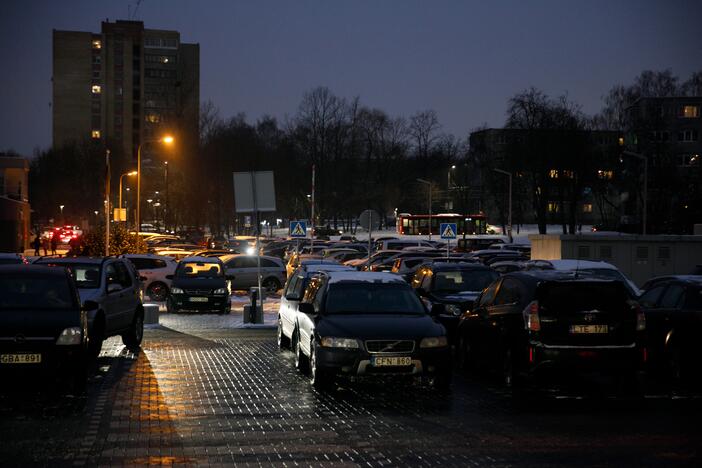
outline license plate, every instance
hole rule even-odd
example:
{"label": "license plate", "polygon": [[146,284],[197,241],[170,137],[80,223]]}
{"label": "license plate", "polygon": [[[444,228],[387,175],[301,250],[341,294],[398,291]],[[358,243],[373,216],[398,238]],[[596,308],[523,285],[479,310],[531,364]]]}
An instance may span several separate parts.
{"label": "license plate", "polygon": [[570,334],[608,334],[608,325],[570,325]]}
{"label": "license plate", "polygon": [[191,302],[208,302],[208,298],[206,297],[192,297],[188,299]]}
{"label": "license plate", "polygon": [[371,359],[371,364],[376,367],[389,366],[408,366],[412,364],[412,360],[411,357],[386,357],[376,356]]}
{"label": "license plate", "polygon": [[0,364],[35,364],[41,362],[41,354],[4,354],[0,355]]}

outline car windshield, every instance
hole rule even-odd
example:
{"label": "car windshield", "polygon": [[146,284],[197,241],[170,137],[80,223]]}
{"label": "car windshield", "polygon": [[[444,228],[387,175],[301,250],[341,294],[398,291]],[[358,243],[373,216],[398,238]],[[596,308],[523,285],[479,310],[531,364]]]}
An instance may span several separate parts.
{"label": "car windshield", "polygon": [[101,269],[101,264],[85,263],[77,263],[67,262],[53,263],[47,262],[46,265],[68,268],[76,282],[77,289],[96,289],[100,287]]}
{"label": "car windshield", "polygon": [[329,314],[425,314],[424,309],[417,296],[408,285],[397,283],[340,283],[331,285],[327,294],[325,312]]}
{"label": "car windshield", "polygon": [[443,271],[435,272],[434,281],[432,291],[439,293],[453,293],[469,291],[481,291],[499,276],[496,272],[485,270],[454,270],[452,271]]}
{"label": "car windshield", "polygon": [[0,310],[17,309],[68,309],[75,305],[68,282],[65,277],[53,275],[49,276],[28,275],[0,275]]}
{"label": "car windshield", "polygon": [[197,277],[210,278],[219,277],[223,275],[220,267],[217,263],[195,262],[187,262],[185,263],[181,263],[178,267],[176,276],[183,278],[193,278]]}

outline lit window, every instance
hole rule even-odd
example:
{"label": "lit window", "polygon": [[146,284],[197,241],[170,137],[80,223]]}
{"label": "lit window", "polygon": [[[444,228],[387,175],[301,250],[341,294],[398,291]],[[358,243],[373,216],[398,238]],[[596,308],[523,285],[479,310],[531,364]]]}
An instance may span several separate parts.
{"label": "lit window", "polygon": [[613,177],[613,171],[611,170],[598,170],[597,172],[599,180],[600,179],[611,180]]}
{"label": "lit window", "polygon": [[93,85],[92,88],[92,93],[95,94],[100,94],[101,92],[101,86],[99,85]]}
{"label": "lit window", "polygon": [[555,213],[559,212],[560,210],[560,204],[557,202],[549,202],[548,205],[548,212]]}
{"label": "lit window", "polygon": [[101,49],[101,40],[93,40],[92,43],[92,48],[95,49]]}
{"label": "lit window", "polygon": [[552,178],[558,178],[559,174],[557,169],[551,169],[549,172],[549,177]]}
{"label": "lit window", "polygon": [[687,105],[682,107],[681,112],[681,117],[686,118],[698,118],[700,115],[700,110],[699,106],[698,106]]}
{"label": "lit window", "polygon": [[145,120],[148,122],[152,123],[156,123],[160,122],[160,115],[158,114],[148,114],[145,116]]}
{"label": "lit window", "polygon": [[101,137],[101,133],[100,130],[92,130],[91,134],[92,138],[97,139]]}
{"label": "lit window", "polygon": [[624,137],[620,137],[619,136],[618,141],[619,146],[623,146],[625,142],[624,139]]}
{"label": "lit window", "polygon": [[593,209],[593,208],[592,204],[583,204],[583,213],[592,213]]}

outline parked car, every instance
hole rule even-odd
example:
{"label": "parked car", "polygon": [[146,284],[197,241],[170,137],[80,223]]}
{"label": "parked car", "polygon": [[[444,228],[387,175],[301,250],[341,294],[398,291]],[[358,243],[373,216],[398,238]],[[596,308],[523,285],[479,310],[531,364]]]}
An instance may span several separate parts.
{"label": "parked car", "polygon": [[[256,256],[244,255],[228,255],[220,257],[224,265],[225,273],[226,278],[229,280],[232,290],[243,290],[258,286],[258,261]],[[274,257],[268,257],[260,256],[261,274],[261,285],[268,293],[273,293],[279,290],[285,282],[286,278],[286,268],[281,259]]]}
{"label": "parked car", "polygon": [[397,276],[387,273],[333,272],[316,276],[310,280],[298,309],[298,327],[293,333],[292,343],[297,368],[304,371],[309,368],[312,386],[325,389],[338,376],[371,376],[410,375],[431,377],[436,387],[446,389],[451,383],[451,355],[444,327],[435,321],[409,286]]}
{"label": "parked car", "polygon": [[635,387],[645,354],[644,334],[646,321],[643,313],[621,281],[590,278],[576,278],[567,272],[547,271],[526,271],[506,274],[495,281],[482,292],[471,311],[461,317],[458,329],[457,358],[463,367],[479,367],[495,370],[501,375],[505,384],[509,386],[554,370],[553,376],[562,377],[570,373],[594,372],[619,378],[628,386]]}
{"label": "parked car", "polygon": [[175,249],[168,249],[166,250],[159,250],[156,255],[163,256],[167,256],[172,258],[178,261],[182,259],[193,255],[193,250]]}
{"label": "parked car", "polygon": [[205,257],[186,257],[179,262],[175,272],[171,277],[172,282],[166,303],[168,313],[176,313],[182,311],[191,311],[195,312],[212,311],[222,314],[229,314],[231,307],[230,293],[224,271],[224,265],[219,258]]}
{"label": "parked car", "polygon": [[520,252],[528,256],[531,252],[531,244],[508,243],[504,243],[500,242],[492,244],[487,247],[488,250],[514,251]]}
{"label": "parked car", "polygon": [[490,264],[491,262],[504,261],[525,261],[529,260],[529,257],[520,252],[511,250],[485,249],[483,250],[479,250],[473,251],[470,255],[485,264]]}
{"label": "parked car", "polygon": [[91,301],[81,304],[75,281],[66,269],[35,265],[0,265],[0,362],[0,377],[5,388],[16,379],[29,376],[42,376],[48,378],[63,378],[77,391],[81,391],[85,386],[87,375],[89,334],[88,329],[87,311],[97,309],[98,305]]}
{"label": "parked car", "polygon": [[400,250],[404,249],[408,247],[423,247],[436,248],[431,242],[425,240],[419,239],[397,239],[393,238],[393,239],[380,240],[376,241],[375,248],[376,251],[385,250]]}
{"label": "parked car", "polygon": [[507,239],[507,236],[497,235],[471,235],[464,238],[458,238],[456,250],[458,252],[470,252],[480,250],[487,249],[492,245],[499,243],[505,243]]}
{"label": "parked car", "polygon": [[648,359],[647,368],[653,376],[664,379],[675,385],[692,383],[700,378],[701,372],[702,353],[699,341],[702,334],[702,276],[683,275],[663,277],[649,281],[638,301],[644,311],[646,319]]}
{"label": "parked car", "polygon": [[159,302],[166,300],[171,283],[171,281],[168,276],[173,275],[177,266],[177,261],[172,257],[149,254],[126,254],[122,256],[132,262],[142,278],[142,286],[145,293],[151,300]]}
{"label": "parked car", "polygon": [[405,281],[409,282],[412,278],[419,267],[427,262],[428,257],[420,256],[415,257],[404,257],[395,259],[392,265],[390,272],[401,276]]}
{"label": "parked car", "polygon": [[406,249],[387,259],[379,262],[373,263],[370,266],[370,271],[383,272],[390,272],[392,269],[394,264],[397,259],[422,256],[426,259],[433,258],[438,258],[445,255],[445,252],[419,252]]}
{"label": "parked car", "polygon": [[525,268],[525,262],[517,260],[504,260],[500,259],[499,261],[492,262],[489,266],[495,271],[501,274],[524,270]]}
{"label": "parked car", "polygon": [[356,271],[353,267],[338,264],[326,263],[309,263],[299,266],[293,273],[288,280],[281,296],[278,317],[278,344],[281,348],[288,347],[294,331],[297,327],[297,322],[298,306],[309,280],[314,274],[323,272],[344,271]]}
{"label": "parked car", "polygon": [[0,265],[29,264],[29,261],[22,254],[16,253],[0,253]]}
{"label": "parked car", "polygon": [[323,258],[319,255],[299,254],[294,254],[290,258],[286,265],[286,277],[289,278],[295,270],[298,267],[303,264],[340,264],[337,261]]}
{"label": "parked car", "polygon": [[104,339],[113,336],[120,335],[124,344],[132,351],[137,352],[142,342],[144,313],[141,298],[141,286],[138,273],[131,262],[123,258],[106,257],[102,258],[84,257],[64,257],[62,258],[43,258],[34,263],[67,268],[73,276],[82,302],[91,301],[97,303],[98,307],[88,310],[88,322],[90,338],[90,351],[95,357],[99,354]]}
{"label": "parked car", "polygon": [[454,263],[443,263],[439,258],[433,263],[422,265],[410,281],[411,285],[430,310],[434,304],[444,304],[444,313],[438,316],[438,320],[446,327],[450,343],[454,344],[459,317],[473,308],[474,301],[481,292],[500,275],[482,264],[464,262]]}
{"label": "parked car", "polygon": [[[370,258],[370,264],[371,266],[383,261],[401,252],[401,250],[385,250],[383,251],[378,251],[372,254]],[[357,258],[359,259],[349,260],[344,262],[345,265],[351,266],[359,270],[364,268],[368,263],[368,258]]]}

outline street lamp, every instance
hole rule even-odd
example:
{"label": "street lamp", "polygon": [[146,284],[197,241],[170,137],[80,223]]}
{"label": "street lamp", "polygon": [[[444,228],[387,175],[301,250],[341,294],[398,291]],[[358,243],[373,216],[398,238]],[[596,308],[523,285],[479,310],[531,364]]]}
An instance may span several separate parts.
{"label": "street lamp", "polygon": [[432,183],[433,182],[418,178],[417,177],[416,181],[428,185],[429,197],[429,239],[431,242],[432,238]]}
{"label": "street lamp", "polygon": [[451,171],[455,169],[456,169],[456,165],[452,165],[449,169],[447,175],[447,190],[450,190],[451,186],[450,184],[451,182]]}
{"label": "street lamp", "polygon": [[495,168],[493,170],[501,174],[508,176],[509,184],[508,212],[508,232],[509,242],[511,243],[513,242],[512,231],[512,173],[499,169]]}
{"label": "street lamp", "polygon": [[139,144],[137,150],[137,196],[136,219],[136,232],[139,233],[141,228],[140,205],[141,179],[142,174],[141,163],[141,149],[143,144],[151,143],[156,142],[160,142],[165,144],[170,145],[174,143],[174,139],[171,135],[167,135],[160,139],[145,140],[144,142]]}
{"label": "street lamp", "polygon": [[[134,176],[138,174],[138,172],[136,171],[130,171],[130,172],[122,174],[120,177],[119,182],[119,204],[120,212],[123,206],[122,200],[123,186],[123,177],[126,176]],[[126,189],[129,190],[129,188]],[[125,220],[126,222],[126,217]]]}
{"label": "street lamp", "polygon": [[63,210],[65,206],[66,205],[59,205],[60,210],[61,224],[64,224],[63,219]]}
{"label": "street lamp", "polygon": [[622,154],[628,156],[640,159],[644,161],[644,176],[643,199],[642,228],[642,234],[645,235],[647,234],[647,200],[648,160],[646,156],[636,153],[628,151],[623,151]]}

